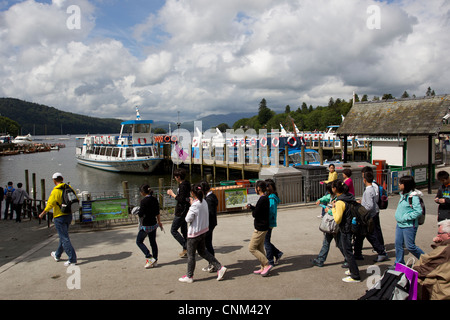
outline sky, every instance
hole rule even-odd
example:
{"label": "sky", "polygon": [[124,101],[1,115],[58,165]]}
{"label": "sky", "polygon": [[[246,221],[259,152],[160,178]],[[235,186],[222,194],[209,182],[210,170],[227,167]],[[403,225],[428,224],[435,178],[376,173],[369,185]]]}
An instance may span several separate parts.
{"label": "sky", "polygon": [[287,104],[295,111],[304,102],[309,106],[327,105],[330,97],[350,100],[355,91],[361,98],[365,93],[371,98],[388,93],[399,98],[404,91],[421,98],[430,86],[438,95],[450,93],[450,0],[402,0],[386,1],[362,0],[91,0],[0,1],[0,97],[11,97],[54,107],[60,110],[103,118],[133,119],[138,105],[142,119],[178,121],[188,121],[212,114],[227,114],[233,112],[257,112],[261,99],[266,99],[268,107],[278,113],[283,112]]}

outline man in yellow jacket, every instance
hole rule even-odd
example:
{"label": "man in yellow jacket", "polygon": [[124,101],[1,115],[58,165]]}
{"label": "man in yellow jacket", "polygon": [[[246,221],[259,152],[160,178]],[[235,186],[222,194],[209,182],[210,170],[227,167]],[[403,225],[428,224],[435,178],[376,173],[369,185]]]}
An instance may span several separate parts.
{"label": "man in yellow jacket", "polygon": [[63,213],[61,210],[62,199],[63,195],[64,180],[61,173],[55,173],[52,177],[55,186],[48,200],[45,208],[39,217],[42,218],[51,210],[53,210],[53,221],[59,236],[59,245],[56,251],[51,252],[51,256],[57,261],[59,261],[64,250],[70,259],[63,264],[66,266],[77,264],[77,258],[76,253],[71,243],[69,236],[69,229],[72,219],[72,213]]}

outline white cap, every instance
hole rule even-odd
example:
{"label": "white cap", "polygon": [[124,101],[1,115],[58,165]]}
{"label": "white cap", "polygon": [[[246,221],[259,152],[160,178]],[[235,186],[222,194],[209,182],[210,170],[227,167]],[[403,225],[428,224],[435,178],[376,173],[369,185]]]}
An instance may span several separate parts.
{"label": "white cap", "polygon": [[63,177],[62,174],[57,172],[58,173],[54,173],[52,177],[52,179],[57,179],[59,177]]}

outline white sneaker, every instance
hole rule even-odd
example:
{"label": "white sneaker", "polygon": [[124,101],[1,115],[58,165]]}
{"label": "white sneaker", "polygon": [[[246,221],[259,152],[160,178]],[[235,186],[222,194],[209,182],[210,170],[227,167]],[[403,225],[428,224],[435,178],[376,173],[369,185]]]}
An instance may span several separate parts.
{"label": "white sneaker", "polygon": [[61,259],[56,257],[56,252],[54,251],[52,252],[51,253],[52,258],[53,257],[56,262],[61,261],[59,260]]}
{"label": "white sneaker", "polygon": [[154,259],[153,257],[148,259],[147,258],[145,268],[147,269],[152,268],[156,266],[156,259]]}
{"label": "white sneaker", "polygon": [[348,277],[342,278],[342,281],[349,283],[353,283],[351,282],[357,283],[361,281],[359,280],[354,279],[350,276],[346,276]]}
{"label": "white sneaker", "polygon": [[217,280],[219,281],[223,279],[225,272],[226,274],[227,268],[223,266],[222,266],[220,270],[216,273],[218,274]]}
{"label": "white sneaker", "polygon": [[189,283],[193,283],[193,278],[190,278],[186,275],[178,279],[181,282]]}
{"label": "white sneaker", "polygon": [[210,265],[209,265],[206,267],[202,268],[202,271],[211,273],[215,271],[215,270],[214,266]]}
{"label": "white sneaker", "polygon": [[64,266],[68,267],[69,266],[73,266],[77,264],[75,263],[71,263],[70,261],[66,261],[65,263],[64,261]]}

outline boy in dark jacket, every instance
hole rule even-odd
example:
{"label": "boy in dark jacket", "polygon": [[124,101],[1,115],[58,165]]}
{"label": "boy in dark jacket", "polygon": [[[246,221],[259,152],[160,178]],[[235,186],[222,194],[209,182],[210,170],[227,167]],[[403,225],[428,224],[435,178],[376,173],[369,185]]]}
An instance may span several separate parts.
{"label": "boy in dark jacket", "polygon": [[[177,169],[174,173],[174,178],[179,184],[179,186],[176,195],[170,188],[166,193],[178,201],[175,208],[175,214],[171,228],[171,233],[175,239],[179,242],[183,249],[183,251],[178,255],[183,258],[187,257],[186,240],[187,242],[187,224],[185,218],[190,206],[190,200],[189,202],[191,186],[189,181],[185,181],[186,173],[184,169]],[[181,234],[177,231],[181,228]]]}
{"label": "boy in dark jacket", "polygon": [[436,195],[435,202],[439,204],[438,211],[438,222],[448,219],[450,219],[450,176],[448,172],[444,171],[440,171],[437,175],[437,179],[442,183]]}

